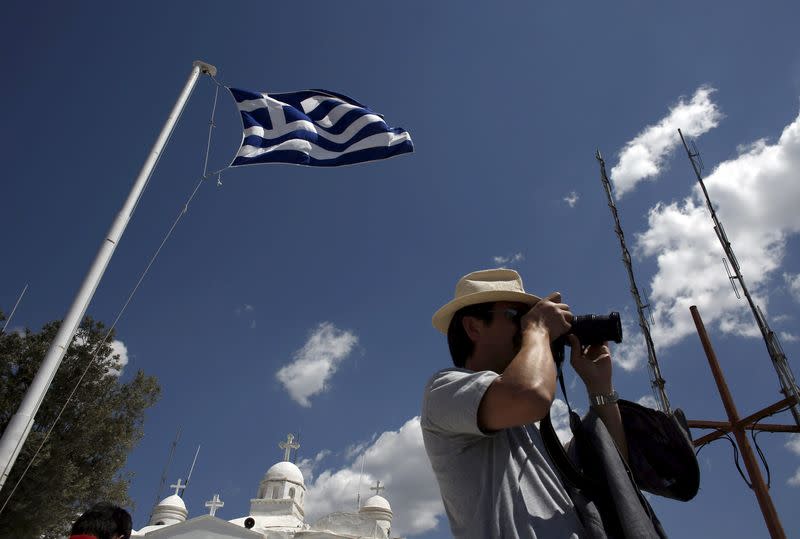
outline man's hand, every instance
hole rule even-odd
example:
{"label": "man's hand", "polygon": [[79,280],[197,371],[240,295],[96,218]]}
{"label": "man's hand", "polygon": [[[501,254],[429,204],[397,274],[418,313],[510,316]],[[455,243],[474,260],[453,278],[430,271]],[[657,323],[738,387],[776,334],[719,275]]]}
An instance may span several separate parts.
{"label": "man's hand", "polygon": [[612,362],[609,348],[607,343],[582,347],[578,338],[573,335],[568,335],[571,349],[570,363],[583,381],[589,394],[609,394],[612,390]]}
{"label": "man's hand", "polygon": [[[568,335],[571,348],[571,364],[583,381],[590,395],[606,395],[612,392],[612,364],[610,352],[607,343],[582,347],[578,338],[573,335]],[[603,422],[615,443],[623,459],[627,462],[628,458],[628,447],[619,409],[615,403],[594,407],[594,410]]]}
{"label": "man's hand", "polygon": [[543,330],[547,333],[548,337],[551,342],[565,333],[570,329],[573,316],[567,304],[561,303],[561,294],[555,291],[534,305],[521,319],[521,330],[524,333],[530,329]]}

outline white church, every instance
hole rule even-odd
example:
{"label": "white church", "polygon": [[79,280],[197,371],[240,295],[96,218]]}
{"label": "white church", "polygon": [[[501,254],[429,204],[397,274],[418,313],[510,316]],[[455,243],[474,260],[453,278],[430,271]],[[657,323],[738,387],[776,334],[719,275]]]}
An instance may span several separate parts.
{"label": "white church", "polygon": [[153,511],[149,524],[141,529],[132,533],[131,538],[162,539],[330,539],[338,538],[357,539],[387,539],[391,537],[392,510],[387,500],[380,495],[380,480],[373,489],[377,494],[371,497],[354,513],[340,512],[329,514],[310,524],[305,521],[304,507],[306,491],[303,475],[299,468],[290,461],[290,451],[299,447],[291,434],[279,446],[285,450],[284,461],[278,462],[268,469],[258,488],[256,497],[250,500],[250,514],[227,521],[215,516],[216,511],[224,505],[217,494],[204,505],[209,508],[209,513],[188,520],[188,511],[180,493],[183,486],[180,479],[173,486],[175,493],[160,501]]}

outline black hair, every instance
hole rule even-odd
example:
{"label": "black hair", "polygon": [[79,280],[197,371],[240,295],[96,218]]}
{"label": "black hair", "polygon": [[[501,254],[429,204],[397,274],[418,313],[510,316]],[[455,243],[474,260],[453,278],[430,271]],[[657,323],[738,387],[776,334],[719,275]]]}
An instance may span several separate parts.
{"label": "black hair", "polygon": [[471,316],[490,324],[493,317],[491,311],[495,303],[490,302],[471,305],[462,308],[455,313],[450,322],[447,333],[448,344],[450,352],[454,365],[461,368],[465,366],[466,361],[474,351],[474,343],[467,334],[463,325],[463,318],[466,316]]}
{"label": "black hair", "polygon": [[71,535],[93,535],[100,539],[112,539],[116,536],[120,536],[124,539],[129,539],[132,529],[132,517],[125,509],[107,502],[100,502],[91,507],[76,520],[71,529]]}

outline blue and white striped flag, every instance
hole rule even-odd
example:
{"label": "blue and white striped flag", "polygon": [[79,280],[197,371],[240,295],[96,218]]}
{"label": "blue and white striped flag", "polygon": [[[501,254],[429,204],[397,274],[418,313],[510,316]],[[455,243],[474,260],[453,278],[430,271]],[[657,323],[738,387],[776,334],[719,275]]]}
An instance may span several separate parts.
{"label": "blue and white striped flag", "polygon": [[244,127],[242,145],[230,166],[236,166],[265,163],[289,163],[313,166],[337,166],[388,158],[414,150],[409,133],[402,129],[389,127],[381,116],[347,96],[323,90],[313,90],[276,94],[257,93],[229,87],[239,109]]}

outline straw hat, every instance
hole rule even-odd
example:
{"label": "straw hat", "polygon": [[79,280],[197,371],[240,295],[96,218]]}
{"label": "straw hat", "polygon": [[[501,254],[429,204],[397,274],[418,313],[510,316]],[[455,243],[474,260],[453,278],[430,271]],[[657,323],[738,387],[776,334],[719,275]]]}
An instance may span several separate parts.
{"label": "straw hat", "polygon": [[533,305],[542,299],[526,292],[525,293],[520,275],[516,271],[509,269],[491,269],[473,272],[462,277],[456,285],[454,299],[443,306],[433,315],[432,323],[435,328],[446,334],[451,320],[455,312],[464,307],[470,305],[502,301],[517,302]]}

